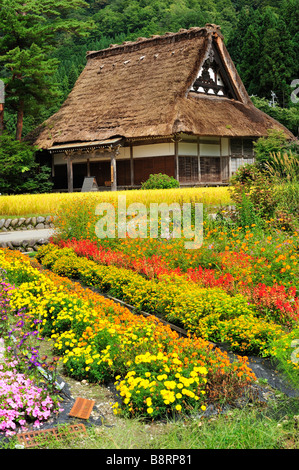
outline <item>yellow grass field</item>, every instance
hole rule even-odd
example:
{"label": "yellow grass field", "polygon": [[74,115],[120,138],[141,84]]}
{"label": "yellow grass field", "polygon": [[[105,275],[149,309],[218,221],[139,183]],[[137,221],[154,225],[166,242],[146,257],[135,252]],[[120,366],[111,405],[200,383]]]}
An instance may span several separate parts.
{"label": "yellow grass field", "polygon": [[111,192],[112,191],[83,193],[66,193],[32,194],[4,196],[0,196],[0,217],[14,216],[43,215],[54,215],[60,210],[61,206],[69,202],[77,202],[82,201],[82,204],[107,202],[116,204],[119,195],[125,195],[127,204],[139,202],[149,206],[150,203],[171,203],[176,202],[181,203],[202,203],[206,205],[225,205],[231,203],[230,195],[227,187],[204,187],[200,188],[184,188],[148,190],[135,190]]}

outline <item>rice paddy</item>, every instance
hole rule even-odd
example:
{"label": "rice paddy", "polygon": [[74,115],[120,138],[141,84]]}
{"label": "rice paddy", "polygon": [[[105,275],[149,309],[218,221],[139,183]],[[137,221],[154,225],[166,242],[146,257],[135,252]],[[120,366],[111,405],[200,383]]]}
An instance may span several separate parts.
{"label": "rice paddy", "polygon": [[83,193],[57,193],[29,194],[0,196],[0,217],[7,217],[13,215],[17,217],[36,215],[53,215],[59,212],[60,208],[68,203],[81,202],[83,204],[87,202],[92,204],[96,202],[115,203],[119,195],[126,195],[127,204],[136,203],[144,203],[147,207],[151,203],[165,203],[169,204],[174,203],[202,203],[206,205],[218,206],[231,204],[231,201],[228,187],[201,187],[199,188],[183,188],[152,190],[135,190],[111,192],[112,191]]}

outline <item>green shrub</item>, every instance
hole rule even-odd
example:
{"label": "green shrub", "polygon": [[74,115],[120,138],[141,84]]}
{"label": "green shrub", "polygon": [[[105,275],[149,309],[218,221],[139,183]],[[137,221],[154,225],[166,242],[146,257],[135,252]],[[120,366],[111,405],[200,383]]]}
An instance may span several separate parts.
{"label": "green shrub", "polygon": [[237,210],[241,218],[240,224],[257,223],[258,218],[267,220],[271,219],[274,215],[277,204],[274,194],[274,186],[272,181],[267,174],[260,170],[254,165],[248,165],[244,168],[240,168],[231,182],[230,191],[232,199],[236,205]]}
{"label": "green shrub", "polygon": [[171,177],[165,174],[160,173],[158,174],[150,174],[150,176],[146,182],[142,183],[142,188],[140,189],[166,189],[175,188],[179,187],[179,183],[175,178],[171,176]]}
{"label": "green shrub", "polygon": [[286,183],[275,187],[275,196],[278,203],[278,208],[282,210],[288,211],[298,218],[299,214],[299,182],[295,183]]}
{"label": "green shrub", "polygon": [[299,182],[299,155],[291,152],[287,153],[288,152],[279,152],[271,154],[271,161],[265,164],[266,169],[274,180],[280,182]]}
{"label": "green shrub", "polygon": [[64,276],[72,278],[76,278],[78,274],[79,262],[79,261],[75,254],[73,252],[73,255],[69,254],[65,254],[64,256],[59,256],[54,263],[52,267],[53,272],[61,276]]}
{"label": "green shrub", "polygon": [[273,154],[283,153],[293,154],[295,155],[299,153],[299,149],[298,142],[294,141],[292,142],[288,140],[284,132],[275,130],[268,130],[268,136],[260,138],[254,144],[255,158],[258,165],[261,169],[266,169],[267,165],[272,164],[273,158]]}
{"label": "green shrub", "polygon": [[19,142],[7,133],[0,136],[0,165],[1,169],[0,180],[0,193],[7,194],[40,193],[50,192],[53,186],[50,179],[51,173],[51,169],[45,165],[40,166],[35,160],[35,153],[37,149],[24,142]]}

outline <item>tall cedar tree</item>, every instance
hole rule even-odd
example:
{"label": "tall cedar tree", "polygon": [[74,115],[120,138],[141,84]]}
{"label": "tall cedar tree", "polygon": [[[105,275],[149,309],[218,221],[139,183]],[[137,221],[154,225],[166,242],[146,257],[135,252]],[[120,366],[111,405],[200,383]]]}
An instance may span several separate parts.
{"label": "tall cedar tree", "polygon": [[60,42],[62,33],[71,33],[86,37],[93,26],[93,22],[89,19],[85,21],[72,18],[72,12],[81,8],[87,8],[88,4],[83,0],[25,0],[0,0],[0,69],[5,83],[7,102],[17,114],[17,122],[16,139],[21,141],[22,135],[24,113],[36,114],[41,107],[53,104],[58,97],[58,88],[54,79],[58,64],[58,60],[50,56]]}

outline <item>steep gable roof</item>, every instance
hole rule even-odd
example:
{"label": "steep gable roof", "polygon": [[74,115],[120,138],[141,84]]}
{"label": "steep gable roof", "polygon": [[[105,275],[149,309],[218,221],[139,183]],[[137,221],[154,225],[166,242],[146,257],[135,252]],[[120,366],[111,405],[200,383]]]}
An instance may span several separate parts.
{"label": "steep gable roof", "polygon": [[[128,138],[139,138],[153,136],[167,136],[182,132],[200,135],[235,136],[259,136],[266,135],[269,128],[280,128],[290,135],[286,129],[274,120],[254,107],[225,47],[219,28],[214,25],[207,25],[203,28],[193,28],[150,38],[140,38],[136,41],[115,45],[100,51],[87,52],[87,64],[61,109],[34,131],[29,138],[41,148],[48,148],[56,144],[102,140],[117,136]],[[235,99],[194,93],[192,87],[204,62],[210,53],[211,47],[216,49]]]}

